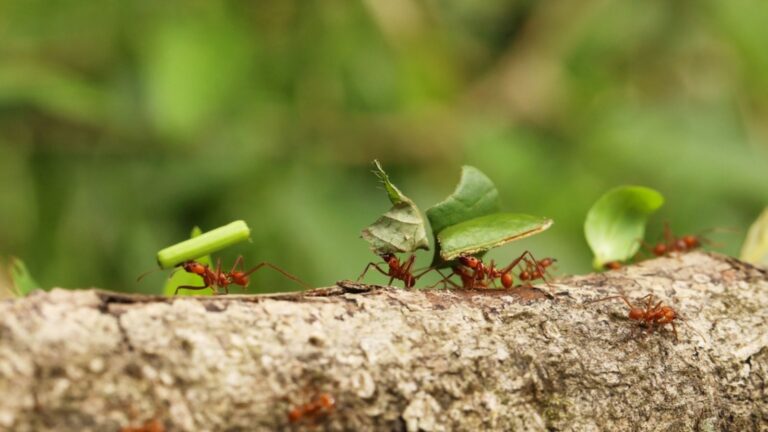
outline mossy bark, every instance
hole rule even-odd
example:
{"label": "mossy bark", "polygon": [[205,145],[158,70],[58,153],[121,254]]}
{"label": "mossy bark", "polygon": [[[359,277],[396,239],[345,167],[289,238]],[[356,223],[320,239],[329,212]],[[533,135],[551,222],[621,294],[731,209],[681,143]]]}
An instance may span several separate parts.
{"label": "mossy bark", "polygon": [[[717,254],[694,253],[644,262],[618,271],[565,278],[539,290],[429,291],[345,284],[301,294],[169,298],[122,295],[94,290],[72,291],[58,290],[0,303],[0,429],[16,431],[115,431],[156,418],[172,431],[301,430],[394,430],[423,431],[536,430],[739,431],[768,429],[768,400],[765,383],[768,366],[768,275],[765,271]],[[585,305],[585,301],[621,293],[636,298],[652,293],[681,313],[677,341],[669,327],[649,333],[627,318],[627,306],[616,300]],[[316,400],[322,393],[334,397],[334,411],[289,423],[288,412]]]}

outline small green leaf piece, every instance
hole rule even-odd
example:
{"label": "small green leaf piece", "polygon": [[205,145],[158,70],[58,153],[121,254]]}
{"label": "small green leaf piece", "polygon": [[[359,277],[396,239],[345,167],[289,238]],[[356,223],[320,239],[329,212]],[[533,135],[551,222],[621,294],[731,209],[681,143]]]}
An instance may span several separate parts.
{"label": "small green leaf piece", "polygon": [[645,229],[648,217],[664,204],[664,197],[657,191],[646,187],[636,186],[620,186],[609,191],[599,198],[588,212],[584,227],[586,239],[594,255],[593,266],[598,270],[602,270],[605,264],[614,261],[624,261],[632,257],[638,250],[644,237]]}
{"label": "small green leaf piece", "polygon": [[744,244],[741,251],[740,258],[744,261],[757,265],[768,267],[768,206],[751,226],[749,230]]}
{"label": "small green leaf piece", "polygon": [[[203,286],[203,281],[201,276],[185,272],[183,269],[177,269],[166,282],[163,292],[165,296],[174,296],[178,286],[186,285],[197,286]],[[213,295],[212,290],[179,290],[178,295],[196,296]],[[211,266],[211,259],[209,254],[205,256],[194,258],[195,261],[205,265]],[[202,230],[197,225],[191,230],[190,238],[198,237],[202,234]]]}
{"label": "small green leaf piece", "polygon": [[362,238],[369,242],[374,253],[380,255],[386,253],[409,253],[419,249],[429,250],[429,243],[426,233],[425,222],[416,204],[403,194],[389,179],[378,160],[374,160],[375,168],[374,174],[381,180],[393,205],[393,206],[371,225],[364,229],[361,234]]}
{"label": "small green leaf piece", "polygon": [[244,221],[240,220],[204,233],[198,236],[173,245],[162,250],[157,253],[157,261],[161,268],[170,268],[186,261],[195,259],[199,257],[204,256],[245,240],[248,240],[250,236],[250,229]]}
{"label": "small green leaf piece", "polygon": [[524,214],[510,213],[494,213],[465,221],[448,227],[436,235],[440,246],[440,255],[443,261],[451,261],[465,254],[477,254],[505,244],[520,239],[542,232],[550,227],[554,221],[547,218]]}
{"label": "small green leaf piece", "polygon": [[40,285],[32,277],[23,261],[20,259],[13,257],[10,264],[10,274],[15,294],[19,297],[25,296],[35,289],[39,289]]}
{"label": "small green leaf piece", "polygon": [[453,193],[443,201],[429,208],[426,213],[431,225],[433,232],[437,234],[447,227],[481,216],[497,212],[499,208],[498,192],[493,182],[477,168],[464,165],[459,183]]}

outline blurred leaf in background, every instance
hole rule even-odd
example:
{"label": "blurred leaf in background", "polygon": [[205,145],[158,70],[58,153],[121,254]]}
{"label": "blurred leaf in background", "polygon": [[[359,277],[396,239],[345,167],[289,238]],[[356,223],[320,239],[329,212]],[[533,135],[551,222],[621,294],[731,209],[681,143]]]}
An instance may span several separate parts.
{"label": "blurred leaf in background", "polygon": [[[700,3],[573,0],[551,3],[526,1],[440,2],[299,2],[155,2],[5,0],[0,5],[0,254],[23,258],[43,287],[91,287],[159,293],[165,277],[158,273],[138,286],[135,274],[153,266],[153,252],[183,236],[191,225],[215,226],[242,218],[253,228],[251,247],[222,254],[222,262],[231,262],[242,251],[247,262],[272,261],[317,286],[356,275],[369,259],[357,229],[379,216],[380,196],[370,193],[368,162],[378,157],[414,203],[436,203],[451,192],[460,166],[471,164],[495,180],[503,207],[513,212],[547,215],[557,222],[547,234],[519,241],[536,255],[556,256],[562,273],[588,271],[591,257],[582,235],[583,216],[596,196],[616,184],[644,184],[662,192],[668,201],[648,228],[650,237],[660,232],[665,219],[684,233],[715,226],[747,227],[763,208],[768,191],[768,54],[768,3],[745,0]],[[279,276],[260,272],[251,284],[253,292],[290,289]],[[741,242],[734,236],[721,248],[724,253],[737,254]],[[510,247],[489,252],[501,261],[514,259]]]}

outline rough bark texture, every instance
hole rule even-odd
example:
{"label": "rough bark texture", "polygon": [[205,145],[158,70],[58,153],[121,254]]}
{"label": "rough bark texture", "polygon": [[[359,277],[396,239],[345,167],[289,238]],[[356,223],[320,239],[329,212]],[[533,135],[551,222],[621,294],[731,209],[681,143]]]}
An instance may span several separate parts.
{"label": "rough bark texture", "polygon": [[[55,290],[0,304],[0,429],[16,431],[114,431],[155,418],[173,431],[301,430],[537,430],[739,431],[768,429],[768,404],[765,386],[768,360],[768,276],[765,271],[719,255],[696,253],[659,259],[615,271],[560,280],[540,291],[424,291],[344,284],[299,295],[235,296],[170,298],[120,295],[108,292]],[[622,293],[636,299],[652,292],[687,319],[678,325],[678,342],[669,327],[649,334],[627,318],[627,308],[620,300],[586,304],[587,300]],[[337,403],[334,412],[289,423],[287,412],[315,400],[321,394],[331,395]]]}

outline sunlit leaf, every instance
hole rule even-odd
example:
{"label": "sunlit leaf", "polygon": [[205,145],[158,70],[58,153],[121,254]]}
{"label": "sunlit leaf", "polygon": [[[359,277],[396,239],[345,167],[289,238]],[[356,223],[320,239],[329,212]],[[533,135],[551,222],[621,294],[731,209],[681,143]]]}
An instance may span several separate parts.
{"label": "sunlit leaf", "polygon": [[757,265],[768,266],[768,206],[751,226],[749,230],[740,254],[740,259]]}
{"label": "sunlit leaf", "polygon": [[637,186],[621,186],[611,190],[598,199],[589,211],[584,226],[586,239],[594,255],[593,265],[597,269],[602,269],[605,264],[614,261],[624,261],[632,257],[640,247],[643,238],[648,217],[663,204],[665,198],[658,192],[649,188]]}
{"label": "sunlit leaf", "polygon": [[393,206],[371,225],[362,231],[362,237],[371,244],[371,248],[376,254],[393,253],[409,253],[419,249],[429,250],[429,243],[426,233],[425,222],[415,203],[407,197],[395,186],[391,182],[388,176],[382,168],[378,160],[373,160],[376,168],[374,172],[383,184]]}
{"label": "sunlit leaf", "polygon": [[494,184],[486,175],[476,168],[471,166],[463,166],[459,183],[453,193],[443,201],[429,208],[426,213],[434,233],[439,233],[447,227],[474,218],[499,211],[498,192]]}
{"label": "sunlit leaf", "polygon": [[20,297],[25,296],[35,289],[39,289],[40,285],[32,277],[23,261],[17,258],[12,258],[9,271],[13,284],[13,288],[16,295]]}
{"label": "sunlit leaf", "polygon": [[433,258],[432,265],[441,267],[447,264],[442,258],[441,247],[437,235],[447,227],[482,216],[497,212],[499,208],[498,190],[492,181],[480,170],[471,166],[463,166],[460,180],[454,192],[443,201],[429,208],[426,213],[431,225],[436,241],[435,253]]}
{"label": "sunlit leaf", "polygon": [[524,214],[508,213],[496,213],[483,216],[450,226],[441,231],[437,236],[440,247],[441,258],[446,261],[452,260],[463,254],[476,254],[541,232],[549,228],[553,223],[552,219]]}
{"label": "sunlit leaf", "polygon": [[[164,288],[164,295],[169,296],[173,296],[177,287],[182,285],[201,286],[203,285],[203,281],[200,276],[186,272],[182,269],[176,269],[172,275],[167,281]],[[213,291],[208,289],[204,290],[185,290],[183,289],[178,292],[179,295],[211,295]],[[211,260],[210,255],[207,255],[194,260],[206,265],[211,265]],[[196,225],[191,232],[190,238],[195,238],[202,234],[202,230]]]}

